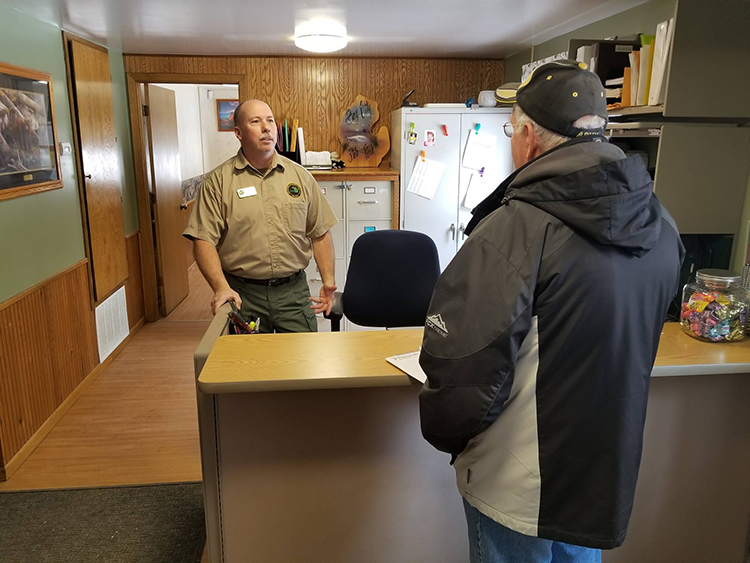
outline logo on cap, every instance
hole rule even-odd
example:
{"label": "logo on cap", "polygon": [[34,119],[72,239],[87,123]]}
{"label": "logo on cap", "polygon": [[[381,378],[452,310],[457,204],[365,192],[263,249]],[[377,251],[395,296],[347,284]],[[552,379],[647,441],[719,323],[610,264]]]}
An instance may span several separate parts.
{"label": "logo on cap", "polygon": [[296,198],[300,198],[301,192],[300,186],[294,183],[289,183],[286,189],[290,197]]}

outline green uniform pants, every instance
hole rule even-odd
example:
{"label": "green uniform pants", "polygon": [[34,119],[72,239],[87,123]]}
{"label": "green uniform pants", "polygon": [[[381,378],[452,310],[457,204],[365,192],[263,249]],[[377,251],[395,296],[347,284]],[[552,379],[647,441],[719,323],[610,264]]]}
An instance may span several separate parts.
{"label": "green uniform pants", "polygon": [[317,332],[317,322],[315,314],[310,307],[312,303],[307,299],[310,295],[305,272],[300,270],[289,282],[279,286],[271,287],[251,283],[241,278],[225,272],[225,276],[230,287],[240,295],[242,302],[240,314],[247,319],[250,314],[261,318],[260,333],[285,332]]}

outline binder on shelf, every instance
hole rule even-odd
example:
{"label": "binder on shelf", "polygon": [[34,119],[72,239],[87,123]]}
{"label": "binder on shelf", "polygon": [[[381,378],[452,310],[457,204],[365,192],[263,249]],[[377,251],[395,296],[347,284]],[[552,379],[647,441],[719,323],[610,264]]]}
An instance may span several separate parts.
{"label": "binder on shelf", "polygon": [[637,104],[637,99],[639,78],[640,66],[640,51],[634,51],[629,55],[631,73],[630,71],[630,96],[631,104],[629,105],[636,106]]}
{"label": "binder on shelf", "polygon": [[622,89],[622,107],[628,107],[632,105],[631,88],[631,75],[632,71],[631,67],[626,67],[624,70],[623,84]]}
{"label": "binder on shelf", "polygon": [[291,132],[291,144],[290,149],[293,153],[296,149],[299,120],[295,118],[293,121]]}
{"label": "binder on shelf", "polygon": [[624,73],[624,68],[630,65],[630,53],[638,49],[640,45],[639,40],[605,40],[597,42],[593,46],[593,56],[596,60],[596,66],[592,69],[600,78],[603,85],[609,80],[622,78]]}
{"label": "binder on shelf", "polygon": [[648,104],[648,99],[652,66],[653,60],[653,47],[654,35],[641,35],[641,40],[642,46],[640,52],[640,63],[638,89],[637,101],[637,105],[641,106]]}
{"label": "binder on shelf", "polygon": [[298,151],[300,155],[300,164],[304,166],[306,165],[306,158],[304,138],[303,132],[303,128],[299,127],[297,131],[297,135]]}
{"label": "binder on shelf", "polygon": [[669,20],[661,23],[657,26],[656,36],[654,42],[653,65],[649,90],[648,105],[658,105],[664,102],[664,78],[669,59],[669,54],[671,46],[671,40],[674,24],[674,17]]}

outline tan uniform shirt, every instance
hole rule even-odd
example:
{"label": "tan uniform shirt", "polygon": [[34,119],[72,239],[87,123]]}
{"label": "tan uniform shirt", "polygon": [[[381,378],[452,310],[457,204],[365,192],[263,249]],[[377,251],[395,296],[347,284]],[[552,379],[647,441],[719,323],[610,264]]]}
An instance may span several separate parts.
{"label": "tan uniform shirt", "polygon": [[254,279],[268,279],[288,276],[308,266],[312,252],[312,239],[322,236],[338,221],[329,203],[323,196],[317,183],[309,172],[294,162],[275,153],[270,167],[263,173],[251,166],[240,149],[235,157],[231,158],[205,176],[183,235],[188,238],[206,241],[217,247],[222,267],[226,271],[237,276]]}

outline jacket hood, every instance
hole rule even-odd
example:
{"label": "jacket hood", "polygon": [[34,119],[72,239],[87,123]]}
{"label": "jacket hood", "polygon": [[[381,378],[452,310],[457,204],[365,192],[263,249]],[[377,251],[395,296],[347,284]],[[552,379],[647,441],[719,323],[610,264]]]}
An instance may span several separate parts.
{"label": "jacket hood", "polygon": [[619,247],[638,256],[644,255],[652,248],[659,237],[662,224],[661,206],[653,192],[653,183],[641,158],[637,156],[628,157],[617,147],[605,142],[591,142],[564,146],[540,157],[518,173],[508,186],[504,201],[515,200],[522,201],[549,213],[575,230],[588,236],[600,243]]}

